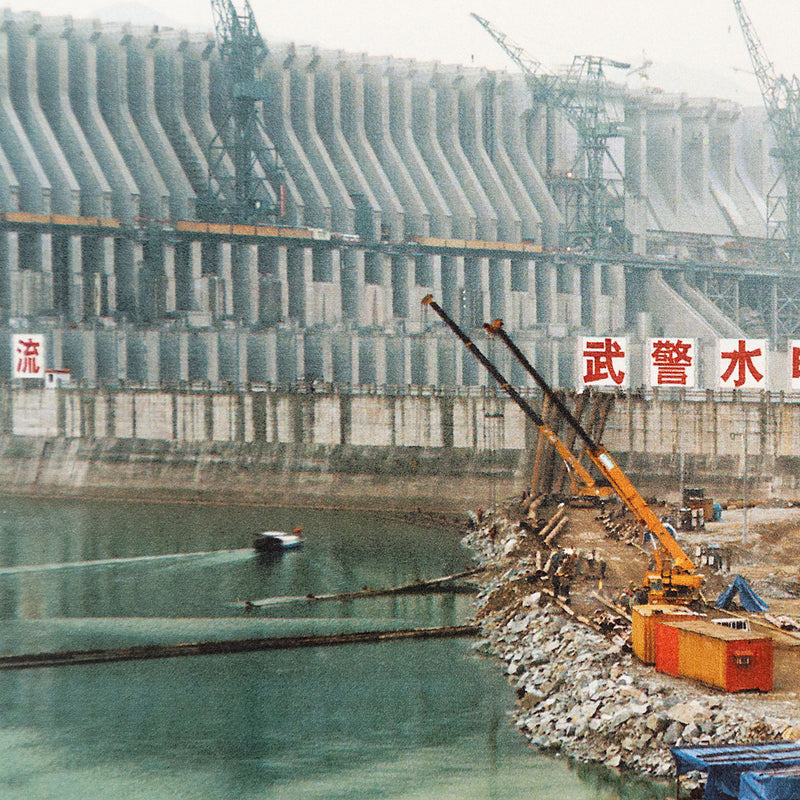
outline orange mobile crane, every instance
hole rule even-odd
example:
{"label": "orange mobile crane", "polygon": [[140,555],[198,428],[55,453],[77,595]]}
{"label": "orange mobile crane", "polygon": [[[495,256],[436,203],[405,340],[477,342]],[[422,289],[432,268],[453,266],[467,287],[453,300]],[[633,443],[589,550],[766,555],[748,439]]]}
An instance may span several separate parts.
{"label": "orange mobile crane", "polygon": [[[555,406],[585,444],[587,455],[608,484],[608,488],[620,498],[651,537],[654,547],[654,566],[646,571],[641,588],[650,604],[679,604],[688,605],[698,599],[704,576],[696,573],[694,564],[606,450],[593,440],[566,406],[505,332],[500,319],[484,326],[486,331],[502,340]],[[459,327],[433,299],[430,294],[421,301],[433,310],[457,336],[509,396],[555,446],[569,468],[576,469],[583,480],[588,473],[583,467],[578,471],[576,465],[581,464],[547,426],[540,417]]]}

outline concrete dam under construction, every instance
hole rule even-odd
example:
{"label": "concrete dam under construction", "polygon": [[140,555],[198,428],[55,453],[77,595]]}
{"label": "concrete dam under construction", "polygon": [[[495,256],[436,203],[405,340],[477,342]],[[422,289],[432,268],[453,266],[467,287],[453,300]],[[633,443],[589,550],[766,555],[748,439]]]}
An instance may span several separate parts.
{"label": "concrete dam under construction", "polygon": [[[281,179],[265,184],[269,218],[233,219],[215,211],[233,194],[231,156],[221,147],[233,91],[215,32],[197,33],[5,11],[0,34],[0,342],[0,379],[5,379],[3,433],[27,436],[151,437],[109,417],[95,418],[95,409],[110,407],[103,392],[156,392],[166,415],[150,424],[159,439],[181,440],[180,392],[203,391],[203,408],[188,440],[268,441],[267,426],[214,416],[232,392],[307,390],[414,396],[452,386],[485,393],[494,383],[419,301],[431,293],[466,330],[498,317],[554,387],[578,387],[580,337],[625,337],[630,351],[630,387],[642,385],[648,337],[691,337],[698,345],[697,399],[706,404],[715,384],[714,345],[721,338],[761,337],[766,343],[771,393],[790,391],[786,344],[800,335],[800,282],[796,268],[768,239],[769,199],[781,171],[770,154],[774,140],[765,111],[724,100],[628,89],[609,80],[604,100],[619,134],[608,138],[602,178],[616,205],[601,228],[625,245],[616,249],[583,247],[576,235],[574,202],[582,143],[570,119],[537,97],[523,73],[427,63],[271,42],[255,67],[259,144],[276,158]],[[13,346],[20,334],[41,336],[44,368],[70,374],[76,401],[35,399],[41,383],[16,380]],[[312,420],[299,424],[307,443],[342,445],[364,421],[356,418],[330,437]],[[490,356],[514,385],[528,386],[528,376],[508,353],[486,341]],[[459,446],[453,437],[429,432],[416,436],[413,446]],[[751,425],[751,456],[768,440],[763,415]],[[792,431],[770,457],[794,451]],[[402,437],[384,433],[387,446],[400,446]],[[471,433],[462,446],[482,449]],[[73,418],[67,408],[92,409]]]}
{"label": "concrete dam under construction", "polygon": [[[89,384],[189,382],[291,384],[299,380],[382,385],[483,384],[488,379],[426,315],[418,300],[430,291],[466,326],[499,317],[556,385],[574,386],[577,335],[694,336],[702,344],[718,337],[767,336],[776,351],[800,331],[798,279],[783,265],[755,260],[743,245],[766,236],[766,197],[777,176],[768,152],[773,143],[763,109],[744,109],[731,102],[611,88],[609,103],[626,133],[610,144],[624,177],[627,254],[602,258],[563,247],[566,210],[544,178],[570,175],[579,145],[569,123],[533,100],[523,75],[272,44],[258,70],[264,94],[262,138],[275,148],[283,168],[281,215],[270,225],[209,224],[201,220],[215,135],[225,122],[227,86],[213,32],[202,35],[7,12],[0,36],[0,302],[4,331],[41,331],[48,337],[47,364]],[[521,372],[504,361],[514,383],[526,383]],[[0,370],[9,375],[11,355],[0,358]]]}

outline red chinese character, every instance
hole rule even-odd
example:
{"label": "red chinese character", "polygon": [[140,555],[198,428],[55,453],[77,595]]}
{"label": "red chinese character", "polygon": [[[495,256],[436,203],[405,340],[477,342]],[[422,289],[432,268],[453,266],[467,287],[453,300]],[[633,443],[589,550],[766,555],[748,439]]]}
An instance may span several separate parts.
{"label": "red chinese character", "polygon": [[583,379],[584,383],[588,383],[610,379],[616,384],[621,385],[625,377],[625,372],[616,370],[613,362],[614,358],[625,358],[625,353],[617,341],[607,337],[601,341],[587,341],[583,353],[586,359]]}
{"label": "red chinese character", "polygon": [[28,340],[19,340],[16,348],[20,356],[17,363],[17,373],[24,373],[35,374],[40,371],[40,367],[38,363],[40,342],[30,339]]}
{"label": "red chinese character", "polygon": [[734,380],[734,385],[737,389],[746,383],[746,372],[748,370],[757,383],[765,376],[758,371],[753,363],[752,359],[757,356],[761,356],[762,352],[761,348],[756,348],[752,350],[746,350],[746,340],[738,339],[738,349],[727,352],[721,352],[721,357],[730,359],[729,365],[721,377],[722,382],[727,381],[733,373],[734,369],[738,369],[737,376]]}
{"label": "red chinese character", "polygon": [[792,378],[795,379],[800,378],[800,347],[792,347]]}
{"label": "red chinese character", "polygon": [[692,344],[678,339],[677,341],[659,340],[654,341],[651,355],[652,363],[657,369],[657,384],[687,385],[687,367],[692,366],[692,357],[689,352]]}

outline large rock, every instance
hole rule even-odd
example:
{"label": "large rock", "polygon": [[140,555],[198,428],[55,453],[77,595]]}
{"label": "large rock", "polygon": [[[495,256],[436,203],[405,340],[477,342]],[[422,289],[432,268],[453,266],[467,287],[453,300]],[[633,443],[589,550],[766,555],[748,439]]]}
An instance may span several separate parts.
{"label": "large rock", "polygon": [[668,717],[685,725],[699,721],[701,722],[707,719],[711,716],[710,712],[707,707],[694,700],[679,703],[671,707],[667,712]]}

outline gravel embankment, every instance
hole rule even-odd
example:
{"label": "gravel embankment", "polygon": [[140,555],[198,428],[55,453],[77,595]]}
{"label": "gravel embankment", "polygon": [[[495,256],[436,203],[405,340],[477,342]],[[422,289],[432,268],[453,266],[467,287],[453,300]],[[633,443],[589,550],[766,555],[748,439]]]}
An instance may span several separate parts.
{"label": "gravel embankment", "polygon": [[480,564],[489,568],[476,603],[476,618],[482,627],[482,638],[476,648],[497,658],[519,697],[514,714],[517,728],[536,746],[560,751],[568,757],[655,776],[665,776],[674,769],[668,746],[757,741],[800,738],[800,712],[787,703],[754,693],[731,695],[667,676],[641,664],[629,651],[622,636],[608,638],[568,616],[525,577],[530,570],[514,556],[512,524],[500,515],[468,534],[464,540]]}

